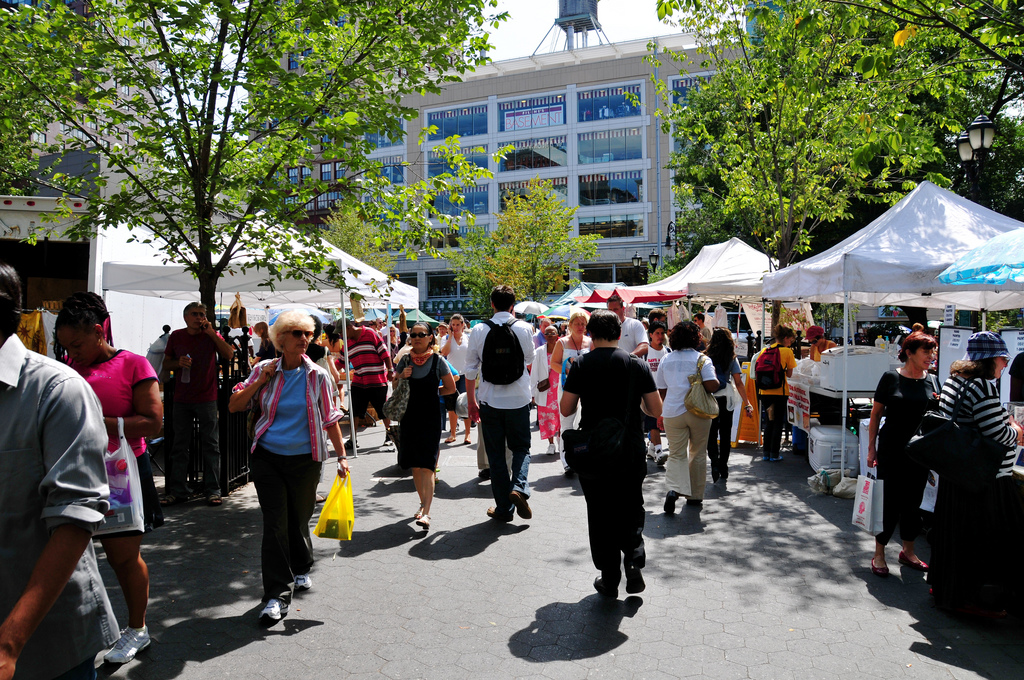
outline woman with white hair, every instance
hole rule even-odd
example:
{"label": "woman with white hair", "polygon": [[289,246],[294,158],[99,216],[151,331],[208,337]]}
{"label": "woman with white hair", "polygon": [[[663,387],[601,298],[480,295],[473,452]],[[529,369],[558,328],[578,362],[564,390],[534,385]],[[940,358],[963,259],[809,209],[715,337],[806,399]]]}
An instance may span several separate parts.
{"label": "woman with white hair", "polygon": [[294,589],[307,590],[313,585],[308,574],[313,564],[309,522],[315,507],[316,489],[321,476],[322,462],[332,455],[327,443],[328,437],[338,455],[338,476],[348,475],[349,467],[338,422],[343,414],[335,407],[331,375],[304,355],[314,333],[313,319],[304,312],[288,311],[281,314],[270,329],[270,338],[282,357],[259,362],[245,381],[235,386],[228,407],[232,413],[256,408],[258,415],[251,452],[250,468],[264,520],[261,560],[264,593],[259,622],[268,627],[286,616]]}

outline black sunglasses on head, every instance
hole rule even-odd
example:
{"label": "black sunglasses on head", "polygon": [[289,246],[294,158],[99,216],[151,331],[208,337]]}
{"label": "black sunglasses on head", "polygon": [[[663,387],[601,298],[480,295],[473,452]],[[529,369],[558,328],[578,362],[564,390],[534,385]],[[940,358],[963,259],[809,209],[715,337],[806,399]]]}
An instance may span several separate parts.
{"label": "black sunglasses on head", "polygon": [[298,339],[304,337],[308,339],[312,338],[315,332],[311,331],[307,331],[299,329],[294,329],[290,331],[292,336]]}
{"label": "black sunglasses on head", "polygon": [[432,336],[430,333],[418,332],[410,332],[409,335],[410,338],[424,338]]}

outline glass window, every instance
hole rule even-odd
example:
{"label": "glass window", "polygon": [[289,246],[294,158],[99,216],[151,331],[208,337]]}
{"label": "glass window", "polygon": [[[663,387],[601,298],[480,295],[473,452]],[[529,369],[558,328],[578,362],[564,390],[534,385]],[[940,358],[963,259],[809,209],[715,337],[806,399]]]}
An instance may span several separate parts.
{"label": "glass window", "polygon": [[289,183],[294,184],[298,184],[299,180],[299,170],[296,166],[295,168],[288,168],[288,179]]}
{"label": "glass window", "polygon": [[464,200],[462,204],[455,204],[448,195],[437,196],[434,200],[434,206],[439,213],[454,216],[467,212],[479,215],[487,214],[489,210],[489,185],[476,185],[461,192]]}
{"label": "glass window", "polygon": [[294,54],[288,54],[288,70],[294,70],[298,69],[299,65],[298,61]]}
{"label": "glass window", "polygon": [[333,163],[325,163],[320,166],[321,174],[321,181],[325,181],[330,182],[333,178]]}
{"label": "glass window", "polygon": [[388,133],[379,131],[372,133],[365,133],[364,138],[374,149],[386,148],[394,146],[403,145],[405,141],[405,133],[404,135],[405,126],[403,120],[402,127],[403,133],[396,139],[389,137]]}
{"label": "glass window", "polygon": [[449,272],[440,272],[436,273],[427,273],[427,298],[439,298],[456,297],[458,293],[458,288],[455,275]]}
{"label": "glass window", "polygon": [[602,173],[579,176],[579,201],[581,206],[602,205],[640,202],[643,198],[642,191],[642,171],[632,171],[628,172]]}
{"label": "glass window", "polygon": [[579,218],[579,235],[597,234],[605,238],[619,238],[640,237],[644,236],[643,216],[638,214],[632,215],[604,216],[588,216]]}
{"label": "glass window", "polygon": [[404,157],[400,155],[390,156],[375,159],[381,164],[380,175],[392,184],[404,184]]}
{"label": "glass window", "polygon": [[[520,180],[522,181],[499,183],[500,200],[501,204],[500,209],[505,210],[508,197],[512,194],[526,195],[528,192],[530,180]],[[553,190],[564,202],[568,200],[568,177],[561,177],[544,181],[551,181]]]}
{"label": "glass window", "polygon": [[305,182],[310,179],[312,172],[312,168],[305,166],[301,166],[300,169],[301,181]]}
{"label": "glass window", "polygon": [[642,158],[642,139],[643,129],[638,127],[613,130],[605,130],[578,134],[578,163],[586,164],[638,159]]}
{"label": "glass window", "polygon": [[499,171],[510,171],[551,167],[565,167],[567,162],[566,145],[566,136],[519,140],[509,143],[514,147],[499,164]]}
{"label": "glass window", "polygon": [[[459,149],[466,161],[484,169],[488,168],[489,157],[486,145],[472,147],[463,147]],[[439,152],[433,151],[428,152],[428,177],[434,177],[446,173],[455,173],[454,169],[446,163],[444,157]]]}
{"label": "glass window", "polygon": [[614,271],[612,266],[603,266],[581,266],[582,271],[580,275],[581,281],[589,283],[614,283]]}
{"label": "glass window", "polygon": [[520,99],[498,103],[499,131],[510,131],[542,128],[561,125],[565,125],[565,96],[560,94],[543,97]]}
{"label": "glass window", "polygon": [[345,177],[345,169],[342,162],[338,161],[334,163],[335,169],[335,179],[339,181]]}
{"label": "glass window", "polygon": [[641,94],[641,85],[623,86],[584,91],[577,94],[578,121],[582,122],[636,116],[640,115],[639,98]]}
{"label": "glass window", "polygon": [[487,105],[461,108],[437,112],[428,113],[428,126],[436,126],[436,131],[428,135],[428,140],[443,140],[453,135],[468,136],[487,134]]}
{"label": "glass window", "polygon": [[710,80],[710,76],[706,75],[702,76],[693,76],[679,77],[674,79],[672,84],[673,96],[673,103],[685,105],[688,94],[690,90],[699,88],[701,84]]}
{"label": "glass window", "polygon": [[397,281],[414,287],[418,287],[418,273],[406,273],[404,274],[397,274],[395,277]]}

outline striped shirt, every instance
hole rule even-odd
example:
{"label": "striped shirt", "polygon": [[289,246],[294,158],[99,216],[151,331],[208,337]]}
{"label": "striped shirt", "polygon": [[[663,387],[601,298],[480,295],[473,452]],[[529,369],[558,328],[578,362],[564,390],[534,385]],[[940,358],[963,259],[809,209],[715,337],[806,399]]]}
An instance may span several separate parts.
{"label": "striped shirt", "polygon": [[[302,354],[302,363],[306,376],[306,412],[311,438],[311,452],[314,460],[320,462],[324,461],[331,457],[325,429],[342,419],[343,413],[335,407],[332,377],[328,372],[314,363],[306,356]],[[274,374],[249,405],[250,410],[255,404],[255,400],[260,399],[261,414],[256,424],[255,435],[251,451],[255,450],[257,442],[270,427],[274,420],[285,381],[280,359],[270,359],[256,364],[248,378],[234,387],[232,392],[237,392],[255,383],[259,378],[264,366],[272,362],[278,362],[278,367]]]}
{"label": "striped shirt", "polygon": [[[1006,446],[1008,450],[996,478],[1012,476],[1012,468],[1016,455],[1016,431],[1010,426],[1008,412],[1001,406],[998,392],[994,384],[987,380],[977,378],[970,380],[957,420],[960,424],[974,424],[983,436]],[[957,396],[966,379],[959,376],[952,376],[943,384],[939,407],[947,415],[952,415]]]}
{"label": "striped shirt", "polygon": [[351,382],[353,386],[368,387],[387,385],[387,368],[384,357],[389,357],[388,350],[381,337],[372,329],[364,327],[358,336],[348,338],[348,359],[352,369],[352,375]]}

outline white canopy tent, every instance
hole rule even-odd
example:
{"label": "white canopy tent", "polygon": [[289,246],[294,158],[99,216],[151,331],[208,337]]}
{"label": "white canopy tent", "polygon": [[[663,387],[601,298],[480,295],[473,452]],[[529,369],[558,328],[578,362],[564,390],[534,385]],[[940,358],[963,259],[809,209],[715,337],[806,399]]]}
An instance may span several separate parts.
{"label": "white canopy tent", "polygon": [[888,211],[860,231],[823,253],[764,277],[763,295],[768,299],[839,303],[848,298],[849,302],[873,306],[900,304],[933,308],[953,304],[962,309],[1006,309],[1024,306],[1024,284],[1010,282],[1004,285],[952,285],[940,283],[936,277],[959,257],[999,234],[1024,227],[1023,223],[990,210],[928,182],[924,182]]}
{"label": "white canopy tent", "polygon": [[[763,295],[767,299],[844,303],[844,339],[849,337],[849,304],[941,307],[950,304],[973,310],[1014,308],[1024,306],[1024,284],[992,285],[953,285],[940,283],[936,277],[960,256],[1002,233],[1022,228],[1024,224],[983,207],[926,181],[921,184],[885,213],[855,234],[823,253],[764,277]],[[847,409],[843,408],[841,449],[843,476],[845,472]],[[847,379],[848,361],[843,361],[843,404],[848,401]]]}
{"label": "white canopy tent", "polygon": [[723,243],[704,246],[698,254],[686,267],[665,279],[651,284],[630,287],[631,290],[642,290],[681,291],[680,297],[698,297],[717,300],[761,300],[761,279],[764,274],[775,269],[777,264],[764,253],[753,248],[738,238],[734,237]]}
{"label": "white canopy tent", "polygon": [[[166,256],[154,245],[137,241],[129,242],[130,233],[127,227],[104,231],[99,238],[99,256],[102,261],[102,290],[177,300],[195,300],[198,295],[198,282],[182,264],[166,262]],[[306,281],[287,278],[273,282],[273,290],[267,283],[269,272],[255,267],[243,273],[238,271],[224,275],[218,287],[226,293],[240,293],[243,304],[250,307],[260,307],[291,303],[336,307],[350,301],[341,299],[341,292],[336,284],[326,280],[320,282],[317,290],[310,290]],[[329,244],[324,243],[325,255],[343,269],[346,286],[363,296],[365,305],[402,304],[410,309],[418,307],[418,289],[399,282],[390,282],[387,275]],[[135,239],[144,239],[149,230],[138,227],[131,230]],[[235,268],[252,259],[243,252],[236,261]]]}

